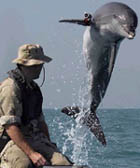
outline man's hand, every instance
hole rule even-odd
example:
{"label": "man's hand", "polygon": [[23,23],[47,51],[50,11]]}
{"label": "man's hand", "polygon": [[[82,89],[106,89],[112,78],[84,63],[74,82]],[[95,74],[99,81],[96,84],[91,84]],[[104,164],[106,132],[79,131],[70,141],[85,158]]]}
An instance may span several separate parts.
{"label": "man's hand", "polygon": [[40,167],[38,166],[42,166],[49,165],[49,164],[46,160],[41,154],[37,152],[33,152],[33,154],[32,152],[30,156],[29,154],[29,157],[35,166]]}
{"label": "man's hand", "polygon": [[13,124],[5,126],[6,130],[7,133],[10,137],[16,144],[19,148],[25,152],[25,153],[37,167],[40,166],[48,165],[49,164],[43,156],[39,153],[35,151],[32,148],[27,142],[24,137],[19,127],[15,124]]}

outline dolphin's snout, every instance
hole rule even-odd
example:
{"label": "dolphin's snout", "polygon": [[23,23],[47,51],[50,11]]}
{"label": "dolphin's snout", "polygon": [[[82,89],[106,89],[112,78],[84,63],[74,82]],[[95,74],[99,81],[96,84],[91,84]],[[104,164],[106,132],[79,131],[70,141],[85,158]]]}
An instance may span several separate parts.
{"label": "dolphin's snout", "polygon": [[134,27],[132,27],[125,25],[126,26],[122,25],[122,29],[119,29],[122,31],[120,31],[122,36],[124,36],[126,38],[130,39],[134,39],[134,38],[136,34],[136,28]]}
{"label": "dolphin's snout", "polygon": [[130,35],[129,34],[128,39],[134,39],[134,36]]}
{"label": "dolphin's snout", "polygon": [[128,39],[134,39],[134,38],[136,34],[135,32],[129,32],[128,35]]}

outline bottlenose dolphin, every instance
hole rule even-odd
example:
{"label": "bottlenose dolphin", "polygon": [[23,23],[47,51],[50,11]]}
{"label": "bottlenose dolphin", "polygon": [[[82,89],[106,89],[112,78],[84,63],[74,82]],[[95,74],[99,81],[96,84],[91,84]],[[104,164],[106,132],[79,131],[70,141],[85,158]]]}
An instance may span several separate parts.
{"label": "bottlenose dolphin", "polygon": [[[80,25],[87,26],[87,27],[84,33],[83,40],[83,52],[85,56],[86,63],[90,79],[89,78],[90,87],[89,91],[91,96],[90,99],[91,100],[89,113],[85,115],[84,119],[84,123],[87,125],[97,138],[103,145],[106,145],[106,142],[104,134],[98,118],[96,114],[96,110],[100,103],[106,92],[107,86],[108,86],[113,69],[116,57],[120,44],[125,38],[132,39],[134,38],[137,25],[138,21],[136,13],[129,7],[125,4],[118,2],[112,2],[104,5],[96,11],[93,15],[85,13],[85,19],[72,19],[60,20],[60,22],[76,23]],[[61,111],[69,115],[74,115],[81,110],[76,107],[66,107]]]}

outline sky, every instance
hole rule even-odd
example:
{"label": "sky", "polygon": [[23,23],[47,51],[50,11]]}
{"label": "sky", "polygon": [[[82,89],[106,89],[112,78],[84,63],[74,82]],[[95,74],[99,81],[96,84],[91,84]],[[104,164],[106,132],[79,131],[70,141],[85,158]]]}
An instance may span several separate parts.
{"label": "sky", "polygon": [[[48,64],[45,64],[46,76],[45,82],[41,89],[44,97],[43,108],[61,108],[68,105],[79,104],[81,95],[80,88],[83,88],[84,82],[86,78],[87,74],[86,66],[84,61],[84,57],[82,53],[82,40],[85,27],[76,25],[59,23],[58,21],[63,18],[84,18],[84,12],[94,13],[99,7],[108,2],[115,1],[113,0],[72,0],[68,1],[64,0],[26,0],[22,1],[16,0],[5,0],[1,1],[0,10],[0,55],[1,59],[0,64],[0,81],[7,77],[7,73],[5,73],[16,66],[10,62],[17,57],[17,50],[20,45],[30,43],[40,44],[44,49],[45,54],[53,58],[52,62]],[[139,53],[140,33],[140,29],[138,25],[135,39],[131,40],[125,39],[122,43],[118,53],[111,80],[104,98],[100,105],[100,108],[140,108],[140,58]],[[120,0],[117,2],[122,2],[134,9],[138,17],[140,17],[140,0]],[[43,77],[43,73],[41,73],[40,79],[36,81],[41,85]]]}

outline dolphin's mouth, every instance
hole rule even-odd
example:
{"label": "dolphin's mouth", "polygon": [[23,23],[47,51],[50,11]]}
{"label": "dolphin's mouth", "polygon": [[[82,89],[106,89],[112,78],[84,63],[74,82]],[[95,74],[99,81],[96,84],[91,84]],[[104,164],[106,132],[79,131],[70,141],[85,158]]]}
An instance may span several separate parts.
{"label": "dolphin's mouth", "polygon": [[125,32],[128,34],[127,38],[130,39],[134,39],[135,35],[135,31],[131,31],[127,30],[124,28]]}
{"label": "dolphin's mouth", "polygon": [[136,32],[135,34],[135,30],[134,27],[132,27],[130,28],[125,25],[121,25],[122,33],[123,36],[129,39],[134,39]]}
{"label": "dolphin's mouth", "polygon": [[135,35],[135,34],[136,33],[132,32],[127,33],[129,34],[128,39],[134,39]]}
{"label": "dolphin's mouth", "polygon": [[132,23],[131,25],[126,23],[127,18],[126,20],[125,16],[115,15],[113,15],[116,20],[117,18],[118,23],[116,24],[120,25],[121,32],[120,32],[122,36],[123,36],[129,39],[133,39],[135,37],[135,33],[136,25],[135,27]]}
{"label": "dolphin's mouth", "polygon": [[135,31],[136,27],[133,25],[126,25],[128,24],[124,23],[124,19],[122,20],[123,17],[115,15],[115,18],[116,16],[119,22],[119,24],[120,24],[126,38],[131,39],[133,39],[135,36]]}

